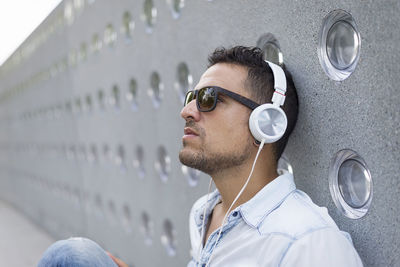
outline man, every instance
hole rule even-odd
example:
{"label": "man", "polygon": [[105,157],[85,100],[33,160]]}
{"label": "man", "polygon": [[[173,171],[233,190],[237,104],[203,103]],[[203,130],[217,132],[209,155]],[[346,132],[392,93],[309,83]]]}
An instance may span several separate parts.
{"label": "man", "polygon": [[[181,162],[190,167],[198,169],[210,175],[217,188],[209,197],[205,218],[203,213],[207,206],[205,195],[193,205],[190,216],[190,233],[193,257],[188,266],[274,266],[363,266],[348,234],[340,231],[325,209],[316,206],[304,192],[295,189],[292,175],[286,172],[280,176],[277,172],[277,163],[286,145],[288,138],[296,123],[298,106],[296,90],[288,74],[286,98],[283,108],[288,119],[288,126],[284,136],[277,143],[266,144],[260,154],[250,181],[237,202],[233,205],[222,230],[219,242],[215,247],[218,236],[218,230],[227,211],[248,177],[259,146],[249,130],[249,117],[252,109],[225,95],[221,94],[214,110],[207,112],[200,112],[196,103],[197,99],[190,102],[182,109],[181,114],[186,123],[183,147],[179,155]],[[199,89],[212,86],[218,86],[250,99],[260,104],[270,102],[274,91],[274,77],[259,48],[239,47],[228,49],[217,49],[209,58],[209,67],[203,75],[195,88]],[[203,217],[206,225],[204,239],[200,240]]]}
{"label": "man", "polygon": [[[282,107],[287,117],[287,128],[285,134],[276,142],[263,144],[256,141],[249,129],[249,117],[253,108],[248,103],[256,102],[260,104],[271,102],[274,91],[274,76],[260,49],[239,46],[228,49],[220,48],[210,55],[208,68],[202,76],[194,91],[188,93],[181,114],[186,123],[182,140],[183,146],[179,154],[180,161],[187,166],[198,169],[210,175],[217,189],[196,201],[192,208],[189,221],[192,259],[187,266],[308,266],[363,266],[348,234],[339,230],[325,208],[317,207],[304,192],[296,189],[292,174],[285,172],[279,176],[277,172],[277,162],[281,155],[297,120],[298,104],[296,90],[287,71],[287,82],[286,99]],[[111,255],[110,256],[119,267],[128,266],[120,260]]]}

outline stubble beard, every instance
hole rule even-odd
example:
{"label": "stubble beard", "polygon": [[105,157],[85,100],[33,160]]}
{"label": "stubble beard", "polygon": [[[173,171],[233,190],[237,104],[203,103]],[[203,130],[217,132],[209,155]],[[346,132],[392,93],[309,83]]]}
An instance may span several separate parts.
{"label": "stubble beard", "polygon": [[230,168],[237,167],[243,164],[250,158],[252,150],[253,143],[248,139],[247,142],[240,151],[226,152],[214,152],[206,151],[206,147],[202,146],[195,152],[191,151],[185,151],[185,148],[187,145],[185,141],[183,143],[183,149],[180,151],[179,156],[181,163],[187,166],[201,171],[210,175],[212,175],[216,173]]}

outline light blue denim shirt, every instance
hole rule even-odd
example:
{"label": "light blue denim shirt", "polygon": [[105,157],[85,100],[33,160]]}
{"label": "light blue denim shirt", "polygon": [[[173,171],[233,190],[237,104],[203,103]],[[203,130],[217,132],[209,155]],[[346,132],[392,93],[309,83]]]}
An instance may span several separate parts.
{"label": "light blue denim shirt", "polygon": [[[207,195],[196,201],[192,208],[189,221],[190,227],[191,250],[192,260],[188,263],[188,267],[205,266],[211,254],[213,255],[209,266],[214,267],[219,266],[240,267],[267,266],[298,266],[302,267],[323,266],[344,266],[348,267],[357,266],[362,266],[362,262],[353,245],[350,235],[346,232],[340,231],[325,207],[320,207],[313,203],[309,196],[302,191],[296,189],[292,174],[285,172],[263,188],[250,200],[231,211],[222,230],[221,236],[213,252],[212,250],[218,234],[219,228],[210,235],[204,247],[200,241],[203,213],[206,203]],[[209,195],[209,208],[206,212],[206,225],[211,212],[220,199],[220,195],[217,189]]]}

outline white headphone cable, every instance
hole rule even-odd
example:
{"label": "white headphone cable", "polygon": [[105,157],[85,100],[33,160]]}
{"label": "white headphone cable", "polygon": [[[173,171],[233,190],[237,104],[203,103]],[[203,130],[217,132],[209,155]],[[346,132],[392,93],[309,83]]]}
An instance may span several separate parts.
{"label": "white headphone cable", "polygon": [[[208,267],[210,263],[211,259],[213,255],[214,250],[220,238],[225,221],[231,209],[244,190],[248,184],[253,173],[255,166],[256,162],[263,147],[265,143],[265,140],[263,139],[260,144],[259,148],[252,166],[252,168],[248,178],[246,182],[232,203],[230,207],[225,215],[221,225],[220,228],[217,238],[214,245],[210,256],[205,267]],[[204,228],[204,222],[205,218],[203,215],[203,226]],[[202,234],[203,232],[203,228],[202,229]],[[211,186],[211,182],[210,180],[210,184]]]}

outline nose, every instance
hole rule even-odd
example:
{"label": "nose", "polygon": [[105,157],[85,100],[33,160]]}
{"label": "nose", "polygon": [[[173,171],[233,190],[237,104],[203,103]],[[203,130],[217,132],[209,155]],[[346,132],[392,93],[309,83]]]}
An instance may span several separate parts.
{"label": "nose", "polygon": [[180,114],[182,118],[186,121],[191,120],[198,121],[200,118],[200,113],[197,108],[196,104],[196,100],[192,100],[192,101],[187,104],[187,105],[183,107]]}

